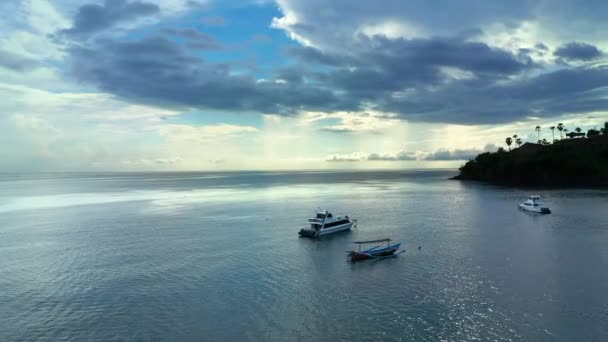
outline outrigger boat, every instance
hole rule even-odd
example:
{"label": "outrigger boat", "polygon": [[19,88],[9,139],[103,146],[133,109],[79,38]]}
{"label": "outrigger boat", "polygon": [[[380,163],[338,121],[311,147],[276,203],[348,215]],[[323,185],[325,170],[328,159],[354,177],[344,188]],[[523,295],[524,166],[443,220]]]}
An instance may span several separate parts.
{"label": "outrigger boat", "polygon": [[[391,244],[391,239],[378,239],[380,240],[358,241],[352,242],[358,245],[358,250],[348,251],[348,255],[353,262],[381,257],[386,257],[396,255],[402,253],[403,251],[396,253],[399,250],[401,243]],[[379,245],[365,250],[361,250],[361,246],[365,244],[373,244],[376,243],[386,243],[386,246]]]}

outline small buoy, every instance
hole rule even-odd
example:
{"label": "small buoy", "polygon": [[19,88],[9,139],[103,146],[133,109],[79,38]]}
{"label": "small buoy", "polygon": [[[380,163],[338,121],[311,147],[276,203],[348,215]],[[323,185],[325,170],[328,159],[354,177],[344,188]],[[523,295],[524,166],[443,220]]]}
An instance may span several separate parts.
{"label": "small buoy", "polygon": [[418,250],[421,250],[421,246],[418,246]]}

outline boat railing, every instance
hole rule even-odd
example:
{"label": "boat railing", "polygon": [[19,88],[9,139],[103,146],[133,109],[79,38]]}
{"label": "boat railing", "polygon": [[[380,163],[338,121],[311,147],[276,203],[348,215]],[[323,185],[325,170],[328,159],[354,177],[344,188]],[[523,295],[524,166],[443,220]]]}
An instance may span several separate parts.
{"label": "boat railing", "polygon": [[308,222],[313,223],[321,223],[324,221],[321,219],[315,218],[312,218],[308,219]]}

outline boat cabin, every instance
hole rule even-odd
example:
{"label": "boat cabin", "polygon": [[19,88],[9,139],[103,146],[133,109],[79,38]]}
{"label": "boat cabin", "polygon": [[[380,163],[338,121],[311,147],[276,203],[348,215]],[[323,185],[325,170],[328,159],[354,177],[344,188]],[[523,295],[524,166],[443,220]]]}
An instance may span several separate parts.
{"label": "boat cabin", "polygon": [[336,217],[330,212],[326,210],[319,210],[315,212],[315,217],[308,219],[308,221],[311,225],[311,229],[313,229],[317,231],[349,223],[350,221],[348,216],[342,217]]}
{"label": "boat cabin", "polygon": [[533,196],[529,196],[527,201],[523,203],[524,206],[529,207],[538,207],[541,203],[540,196],[536,195],[531,195]]}
{"label": "boat cabin", "polygon": [[343,216],[334,216],[330,211],[318,209],[320,210],[315,211],[313,217],[308,219],[308,223],[310,224],[310,228],[302,228],[299,232],[300,237],[316,237],[327,234],[339,232],[347,230],[356,225],[356,220],[351,220],[347,215]]}

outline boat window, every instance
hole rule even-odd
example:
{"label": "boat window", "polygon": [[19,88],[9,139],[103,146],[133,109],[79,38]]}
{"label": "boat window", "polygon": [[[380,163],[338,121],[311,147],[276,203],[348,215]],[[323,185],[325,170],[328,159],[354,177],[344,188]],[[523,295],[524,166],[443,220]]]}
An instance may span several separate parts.
{"label": "boat window", "polygon": [[349,222],[348,220],[344,219],[342,220],[341,220],[329,223],[324,225],[324,228],[329,228],[345,224]]}
{"label": "boat window", "polygon": [[321,213],[317,213],[316,218],[322,219],[325,218],[325,214]]}

